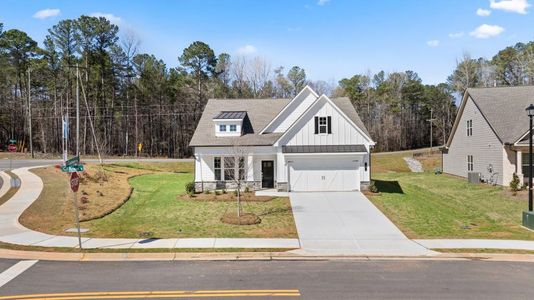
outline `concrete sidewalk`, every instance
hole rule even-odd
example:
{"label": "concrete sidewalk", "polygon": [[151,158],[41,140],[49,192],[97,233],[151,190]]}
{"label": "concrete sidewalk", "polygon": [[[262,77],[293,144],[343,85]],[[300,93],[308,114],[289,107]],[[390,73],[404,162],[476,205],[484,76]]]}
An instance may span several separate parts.
{"label": "concrete sidewalk", "polygon": [[[19,190],[13,197],[0,207],[0,241],[7,243],[29,246],[57,247],[78,248],[78,237],[68,236],[56,236],[34,231],[25,227],[18,222],[20,216],[39,196],[43,188],[43,182],[39,177],[29,171],[30,168],[20,168],[13,171],[21,180],[21,185]],[[143,248],[147,249],[166,248],[179,248],[183,249],[190,248],[205,248],[209,249],[222,248],[262,248],[291,249],[300,248],[299,239],[289,239],[235,238],[216,238],[150,239],[93,238],[82,237],[82,248],[112,248],[116,249]]]}
{"label": "concrete sidewalk", "polygon": [[416,239],[415,241],[420,244],[428,248],[437,249],[499,249],[522,250],[529,250],[534,251],[534,241],[516,240],[509,240],[475,239]]}

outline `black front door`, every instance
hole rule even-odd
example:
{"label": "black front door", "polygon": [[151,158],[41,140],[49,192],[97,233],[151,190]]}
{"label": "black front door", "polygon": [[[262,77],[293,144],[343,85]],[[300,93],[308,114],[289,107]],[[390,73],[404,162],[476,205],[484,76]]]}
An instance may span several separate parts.
{"label": "black front door", "polygon": [[261,169],[262,173],[262,188],[274,188],[274,161],[262,161],[262,165]]}

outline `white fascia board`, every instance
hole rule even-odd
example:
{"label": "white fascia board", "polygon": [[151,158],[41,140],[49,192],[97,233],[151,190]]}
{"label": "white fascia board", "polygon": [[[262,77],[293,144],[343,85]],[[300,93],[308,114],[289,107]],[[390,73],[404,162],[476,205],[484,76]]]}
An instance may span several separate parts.
{"label": "white fascia board", "polygon": [[320,96],[308,85],[306,85],[290,102],[286,104],[282,110],[277,114],[275,118],[272,119],[268,125],[263,128],[260,132],[260,134],[263,134],[290,106],[293,102],[297,99],[306,91],[308,91],[317,98]]}
{"label": "white fascia board", "polygon": [[211,119],[215,122],[227,122],[225,121],[232,122],[241,122],[245,119]]}
{"label": "white fascia board", "polygon": [[277,141],[272,145],[276,146],[280,146],[279,141],[283,139],[292,129],[294,127],[307,115],[309,111],[323,99],[332,105],[341,116],[350,124],[365,138],[366,138],[370,146],[374,146],[375,142],[356,125],[337,105],[324,94],[311,104],[305,112],[289,127],[283,135],[279,137]]}

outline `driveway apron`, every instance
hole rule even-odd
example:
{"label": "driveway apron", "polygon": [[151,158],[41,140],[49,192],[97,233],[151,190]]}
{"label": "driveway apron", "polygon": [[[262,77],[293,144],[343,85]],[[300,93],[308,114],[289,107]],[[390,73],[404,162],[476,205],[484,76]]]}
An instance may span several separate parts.
{"label": "driveway apron", "polygon": [[321,255],[394,255],[412,256],[431,255],[435,253],[409,239],[379,210],[360,192],[314,192],[298,193],[290,193],[290,199],[302,249],[294,251],[302,254]]}

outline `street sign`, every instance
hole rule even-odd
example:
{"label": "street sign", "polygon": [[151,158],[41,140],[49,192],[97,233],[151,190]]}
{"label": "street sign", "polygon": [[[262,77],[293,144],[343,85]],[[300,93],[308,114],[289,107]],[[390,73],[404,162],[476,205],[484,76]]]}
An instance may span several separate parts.
{"label": "street sign", "polygon": [[79,177],[77,173],[76,172],[72,172],[74,173],[71,173],[70,182],[70,186],[72,191],[75,193],[78,191],[79,185]]}
{"label": "street sign", "polygon": [[8,151],[11,152],[16,152],[17,150],[17,148],[15,144],[9,144],[8,147]]}
{"label": "street sign", "polygon": [[80,160],[79,156],[76,156],[66,161],[65,164],[67,166],[76,166],[80,164]]}
{"label": "street sign", "polygon": [[72,166],[61,166],[61,171],[64,172],[72,173],[75,172],[80,172],[84,171],[84,166],[82,165],[76,165]]}

